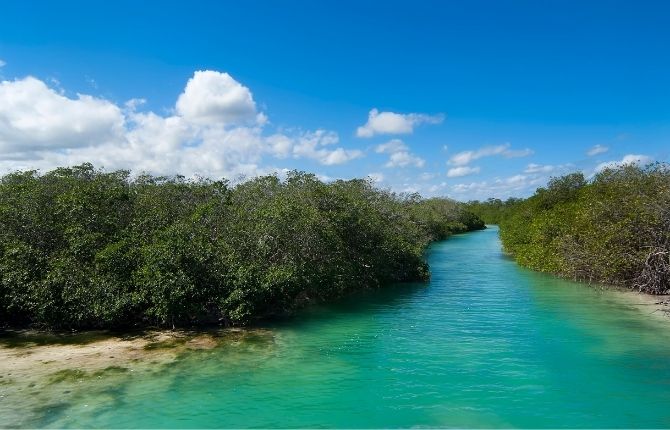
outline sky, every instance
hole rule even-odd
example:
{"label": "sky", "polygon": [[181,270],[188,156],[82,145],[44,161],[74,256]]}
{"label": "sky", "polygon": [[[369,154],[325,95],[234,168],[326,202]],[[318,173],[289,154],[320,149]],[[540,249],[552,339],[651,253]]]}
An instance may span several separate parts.
{"label": "sky", "polygon": [[350,1],[58,1],[6,1],[0,13],[0,174],[20,169],[47,169],[88,162],[106,170],[121,169],[164,175],[181,174],[239,181],[253,176],[297,169],[315,173],[324,181],[368,176],[382,188],[464,200],[529,196],[551,177],[579,170],[590,176],[608,165],[670,161],[670,2],[666,1]]}

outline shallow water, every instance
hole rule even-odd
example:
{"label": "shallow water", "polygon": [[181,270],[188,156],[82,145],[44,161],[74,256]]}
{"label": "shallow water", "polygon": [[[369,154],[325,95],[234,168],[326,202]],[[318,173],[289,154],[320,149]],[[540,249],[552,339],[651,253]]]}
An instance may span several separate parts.
{"label": "shallow water", "polygon": [[524,270],[501,254],[496,227],[484,231],[456,236],[432,246],[427,253],[433,277],[428,285],[403,285],[352,297],[334,305],[311,308],[295,319],[228,341],[224,339],[212,349],[184,351],[168,364],[113,369],[93,375],[69,375],[53,379],[32,391],[23,390],[19,414],[14,406],[10,422],[9,399],[17,399],[11,383],[0,384],[0,424],[43,427],[393,427],[435,426],[446,427],[640,427],[651,428],[670,427],[670,324],[619,293],[592,288]]}

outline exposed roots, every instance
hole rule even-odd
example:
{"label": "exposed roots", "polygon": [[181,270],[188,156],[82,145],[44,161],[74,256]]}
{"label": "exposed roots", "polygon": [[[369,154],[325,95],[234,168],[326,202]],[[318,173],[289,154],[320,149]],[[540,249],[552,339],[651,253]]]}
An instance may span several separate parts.
{"label": "exposed roots", "polygon": [[634,281],[633,286],[640,291],[653,294],[665,294],[670,292],[670,252],[667,248],[653,247],[645,259],[644,264],[640,273]]}

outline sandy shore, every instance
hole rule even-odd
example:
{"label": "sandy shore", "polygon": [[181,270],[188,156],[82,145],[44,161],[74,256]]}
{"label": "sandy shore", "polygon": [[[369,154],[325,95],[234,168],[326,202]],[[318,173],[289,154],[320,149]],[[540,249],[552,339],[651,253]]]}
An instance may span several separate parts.
{"label": "sandy shore", "polygon": [[606,290],[622,300],[627,305],[637,308],[640,312],[647,313],[652,317],[664,320],[670,323],[670,295],[653,295],[624,289],[612,288],[606,288]]}
{"label": "sandy shore", "polygon": [[144,363],[157,364],[166,364],[176,359],[178,355],[186,351],[213,349],[223,342],[234,342],[243,340],[245,336],[263,331],[256,329],[224,329],[198,332],[177,330],[163,331],[152,331],[121,336],[98,332],[69,335],[47,335],[36,332],[13,332],[11,337],[0,338],[0,380],[4,385],[17,380],[27,381],[36,378],[42,378],[46,374],[75,369],[81,373],[92,373],[107,370],[110,366],[132,370]]}
{"label": "sandy shore", "polygon": [[181,354],[195,351],[212,349],[224,343],[229,344],[244,342],[246,337],[261,334],[268,334],[266,330],[227,329],[200,332],[180,331],[153,331],[121,336],[98,332],[69,335],[50,335],[37,332],[16,332],[0,338],[0,416],[4,417],[0,427],[34,427],[40,424],[28,420],[26,413],[30,410],[55,408],[77,395],[77,387],[81,382],[93,380],[100,386],[112,387],[121,379],[159,371],[177,360]]}

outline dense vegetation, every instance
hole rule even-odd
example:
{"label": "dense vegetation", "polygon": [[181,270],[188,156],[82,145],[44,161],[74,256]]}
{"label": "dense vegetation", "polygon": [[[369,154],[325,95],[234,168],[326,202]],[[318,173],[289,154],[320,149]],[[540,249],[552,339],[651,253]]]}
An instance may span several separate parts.
{"label": "dense vegetation", "polygon": [[464,208],[477,216],[487,224],[493,224],[498,225],[509,215],[516,205],[522,203],[523,199],[511,197],[504,201],[496,198],[490,198],[485,201],[470,201],[465,204]]}
{"label": "dense vegetation", "polygon": [[378,287],[391,282],[425,280],[429,273],[422,254],[427,244],[455,233],[484,227],[483,222],[454,202],[442,199],[422,199],[416,195],[398,195],[375,188],[368,180],[350,180],[324,184],[310,174],[291,172],[284,182],[274,176],[259,177],[232,187],[225,181],[187,180],[182,177],[131,176],[128,171],[102,172],[87,164],[70,168],[60,168],[45,174],[29,171],[9,174],[0,179],[0,325],[31,325],[67,328],[115,327],[133,325],[182,325],[212,322],[241,325],[254,319],[288,314],[307,303],[340,296],[355,289]]}
{"label": "dense vegetation", "polygon": [[557,274],[572,279],[627,286],[647,293],[661,294],[670,292],[670,169],[668,165],[658,163],[643,167],[632,165],[606,169],[587,181],[580,172],[551,179],[546,188],[541,188],[527,200],[471,202],[466,206],[489,222],[496,219],[500,225],[500,235],[505,249],[521,264],[533,269]]}

